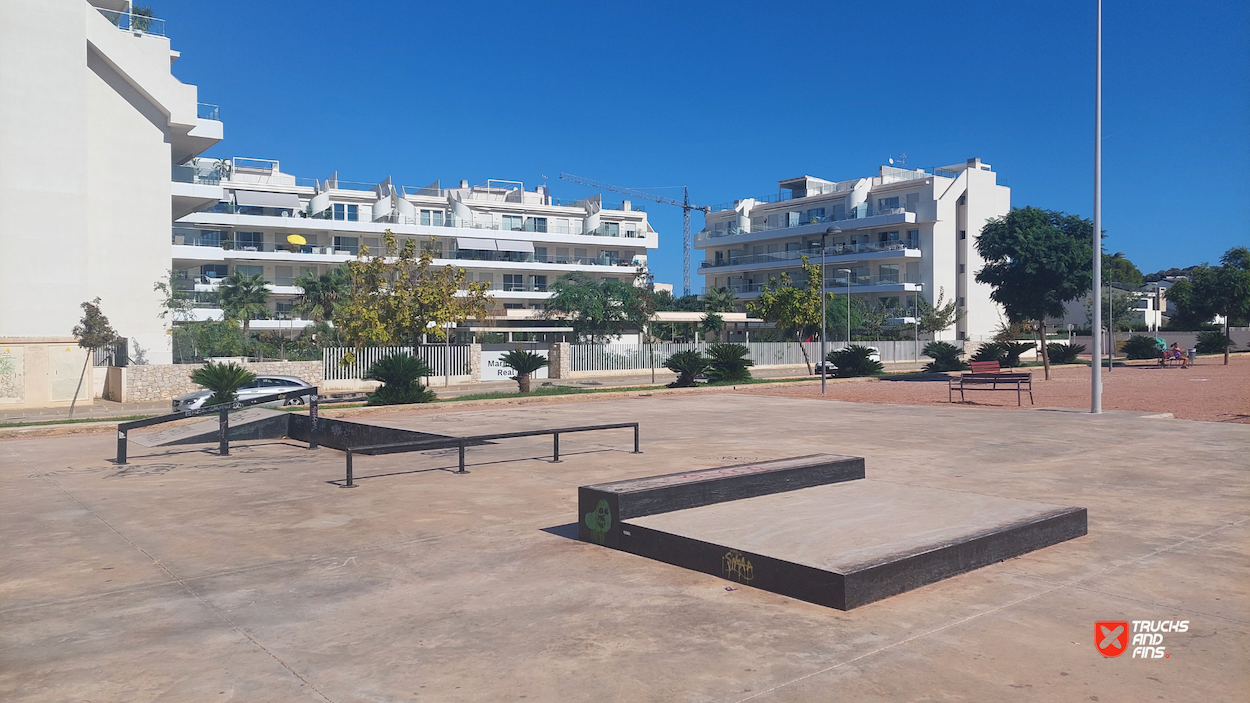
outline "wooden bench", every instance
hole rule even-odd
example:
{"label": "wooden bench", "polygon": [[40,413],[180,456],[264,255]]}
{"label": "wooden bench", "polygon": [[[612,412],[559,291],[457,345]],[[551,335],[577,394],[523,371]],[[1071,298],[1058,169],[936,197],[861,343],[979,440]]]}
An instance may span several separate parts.
{"label": "wooden bench", "polygon": [[1018,405],[1022,405],[1022,394],[1028,391],[1031,406],[1034,402],[1031,387],[1031,372],[1003,371],[997,361],[987,361],[983,362],[973,361],[971,365],[971,372],[962,374],[957,378],[950,378],[948,385],[948,400],[953,403],[953,391],[960,390],[961,402],[965,401],[964,391],[969,390],[984,390],[1007,391],[1015,390],[1017,393]]}

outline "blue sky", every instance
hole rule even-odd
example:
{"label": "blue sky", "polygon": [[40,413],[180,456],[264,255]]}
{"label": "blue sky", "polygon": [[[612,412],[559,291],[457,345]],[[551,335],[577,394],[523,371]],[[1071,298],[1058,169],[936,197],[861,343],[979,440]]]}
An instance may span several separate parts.
{"label": "blue sky", "polygon": [[[1092,216],[1094,2],[937,2],[651,3],[476,2],[470,3],[152,0],[154,15],[165,19],[174,50],[182,51],[174,75],[199,87],[200,101],[219,104],[227,138],[207,155],[275,158],[296,175],[374,182],[387,177],[409,185],[494,178],[523,180],[529,189],[547,179],[556,197],[581,197],[595,192],[557,179],[561,170],[633,188],[690,185],[692,202],[707,204],[774,192],[779,179],[806,174],[837,180],[873,174],[888,157],[906,153],[908,166],[936,166],[980,156],[1012,186],[1012,202]],[[1198,3],[1108,0],[1104,4],[1104,224],[1108,252],[1123,251],[1145,272],[1215,260],[1230,246],[1250,244],[1250,3],[1220,0]],[[681,210],[667,205],[647,204],[662,244],[652,259],[658,280],[681,285]],[[679,189],[656,189],[659,194],[680,197]]]}

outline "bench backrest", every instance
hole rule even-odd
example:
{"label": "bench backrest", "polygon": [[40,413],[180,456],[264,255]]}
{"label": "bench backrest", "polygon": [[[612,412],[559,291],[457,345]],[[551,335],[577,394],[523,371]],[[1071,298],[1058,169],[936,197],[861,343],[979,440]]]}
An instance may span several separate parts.
{"label": "bench backrest", "polygon": [[1000,371],[1000,363],[996,360],[991,360],[989,361],[974,361],[970,362],[971,369],[972,373],[996,373]]}

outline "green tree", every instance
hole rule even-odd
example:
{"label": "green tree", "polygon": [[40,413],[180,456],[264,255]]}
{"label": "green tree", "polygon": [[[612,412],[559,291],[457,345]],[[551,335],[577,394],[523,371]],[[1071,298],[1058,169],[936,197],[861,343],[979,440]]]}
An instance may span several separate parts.
{"label": "green tree", "polygon": [[859,322],[859,328],[864,338],[872,340],[880,340],[886,327],[891,319],[898,316],[894,308],[884,304],[876,304],[860,299],[855,299]]}
{"label": "green tree", "polygon": [[350,276],[345,267],[336,267],[324,273],[303,275],[296,279],[294,284],[302,290],[293,307],[294,312],[308,315],[308,319],[318,322],[333,320],[335,311],[340,303],[347,298],[350,290]]}
{"label": "green tree", "polygon": [[[1099,296],[1102,317],[1102,321],[1110,331],[1111,354],[1113,357],[1116,346],[1116,335],[1118,331],[1128,329],[1137,316],[1136,306],[1138,298],[1132,294],[1112,287],[1107,294]],[[1087,325],[1092,328],[1093,321],[1092,304],[1087,295],[1085,302],[1087,317]]]}
{"label": "green tree", "polygon": [[879,375],[883,372],[883,364],[879,361],[872,359],[874,349],[860,345],[850,345],[842,349],[827,353],[826,360],[836,367],[835,375],[839,377],[853,377]]}
{"label": "green tree", "polygon": [[937,334],[948,329],[965,315],[965,311],[958,308],[956,299],[944,303],[944,288],[939,287],[939,293],[935,302],[931,302],[923,296],[917,296],[917,315],[919,332]]}
{"label": "green tree", "polygon": [[[1180,286],[1186,281],[1177,281],[1168,291],[1168,301],[1179,305],[1184,316],[1207,323],[1217,315],[1224,316],[1224,338],[1229,340],[1229,325],[1245,325],[1250,319],[1250,250],[1244,246],[1235,246],[1220,256],[1220,266],[1199,265],[1190,276],[1189,285]],[[1224,363],[1229,364],[1229,347],[1224,347]]]}
{"label": "green tree", "polygon": [[516,373],[515,377],[520,393],[528,393],[531,388],[531,378],[532,374],[547,366],[549,361],[541,355],[518,348],[510,351],[501,358],[501,362]]}
{"label": "green tree", "polygon": [[381,381],[382,385],[369,395],[367,405],[386,405],[407,404],[431,402],[437,398],[436,394],[421,383],[421,379],[430,376],[432,371],[425,361],[405,353],[395,353],[380,358],[370,366],[365,379]]}
{"label": "green tree", "polygon": [[561,277],[552,284],[553,295],[548,300],[543,315],[545,319],[560,319],[571,325],[578,340],[600,343],[622,334],[631,328],[643,329],[649,322],[644,288],[614,280],[594,281],[591,275],[584,272],[574,272]]}
{"label": "green tree", "polygon": [[1114,254],[1102,253],[1102,277],[1105,282],[1121,283],[1135,287],[1143,285],[1143,274],[1121,251]]}
{"label": "green tree", "polygon": [[97,297],[92,301],[80,303],[84,313],[78,325],[73,328],[72,333],[77,340],[80,347],[86,350],[86,356],[78,384],[69,411],[69,417],[72,418],[78,394],[81,389],[87,365],[90,361],[93,351],[116,343],[120,338],[100,308],[101,299]]}
{"label": "green tree", "polygon": [[251,275],[243,274],[236,270],[223,281],[219,289],[219,295],[224,317],[241,322],[244,336],[250,332],[250,320],[255,319],[262,319],[268,315],[269,292],[261,274]]}
{"label": "green tree", "polygon": [[1168,325],[1169,329],[1186,330],[1199,330],[1209,325],[1213,316],[1208,314],[1195,303],[1193,285],[1189,279],[1182,279],[1174,281],[1164,294],[1168,304]]}
{"label": "green tree", "polygon": [[1063,316],[1066,301],[1077,299],[1089,290],[1092,276],[1091,253],[1093,231],[1091,221],[1064,213],[1028,207],[1013,210],[1005,216],[990,219],[983,228],[975,246],[987,265],[976,275],[976,281],[994,286],[990,297],[1004,307],[1010,322],[1032,321],[1042,350],[1045,378],[1049,379],[1050,366],[1045,344],[1045,320]]}
{"label": "green tree", "polygon": [[968,368],[968,364],[962,361],[963,350],[956,346],[947,342],[937,341],[931,341],[924,347],[923,355],[934,360],[925,366],[925,370],[931,372],[959,371]]}
{"label": "green tree", "polygon": [[702,297],[703,309],[710,312],[722,313],[725,312],[733,312],[735,308],[736,295],[730,287],[716,287],[708,288]]}
{"label": "green tree", "polygon": [[[371,255],[367,247],[362,247],[355,260],[347,263],[348,286],[346,295],[334,309],[334,324],[347,344],[356,348],[377,344],[418,343],[424,335],[431,334],[448,342],[454,327],[472,317],[485,318],[494,299],[488,293],[489,283],[467,283],[465,269],[449,266],[435,269],[433,252],[427,248],[417,254],[415,241],[408,239],[402,247],[389,229],[383,232],[383,251]],[[344,354],[344,363],[352,363],[355,354]]]}
{"label": "green tree", "polygon": [[719,338],[725,327],[724,318],[716,312],[709,311],[705,313],[700,324],[700,329],[708,339]]}
{"label": "green tree", "polygon": [[[784,273],[778,278],[771,277],[756,299],[746,304],[748,311],[775,325],[779,331],[800,341],[819,332],[821,320],[821,297],[823,289],[822,274],[818,265],[810,263],[804,254],[801,258],[805,283],[802,287],[794,285],[788,273]],[[805,347],[800,345],[810,375],[813,370]],[[833,297],[830,293],[826,305],[830,305]]]}
{"label": "green tree", "polygon": [[696,385],[695,377],[704,372],[708,368],[709,362],[700,352],[693,350],[687,350],[674,353],[663,363],[665,367],[677,374],[677,379],[668,387],[692,387]]}
{"label": "green tree", "polygon": [[190,377],[191,381],[211,391],[212,395],[206,400],[204,405],[208,406],[234,402],[237,398],[237,390],[244,385],[255,380],[256,375],[243,367],[233,362],[222,364],[215,363],[210,361],[193,372]]}
{"label": "green tree", "polygon": [[709,359],[707,373],[709,383],[742,383],[751,379],[749,368],[754,365],[752,360],[746,358],[749,352],[745,345],[721,343],[711,345],[708,349],[708,355]]}

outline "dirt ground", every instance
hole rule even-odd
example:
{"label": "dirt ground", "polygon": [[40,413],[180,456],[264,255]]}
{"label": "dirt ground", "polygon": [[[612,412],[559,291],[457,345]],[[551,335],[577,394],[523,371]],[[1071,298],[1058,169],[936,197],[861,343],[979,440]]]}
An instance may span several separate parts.
{"label": "dirt ground", "polygon": [[[1206,421],[1250,423],[1250,354],[1232,355],[1229,366],[1222,365],[1222,357],[1200,357],[1191,369],[1163,368],[1153,365],[1135,365],[1103,371],[1103,409],[1124,410],[1174,414],[1175,418]],[[825,398],[830,400],[913,405],[949,405],[947,379],[923,380],[882,378],[829,381]],[[1033,368],[1034,407],[1088,408],[1090,403],[1090,368],[1085,366],[1063,366],[1052,369],[1050,381],[1043,380],[1042,368]],[[738,388],[737,392],[786,397],[821,398],[819,384],[767,384]],[[1017,408],[1014,392],[968,391],[967,406]],[[1026,394],[1023,407],[1030,408]]]}

